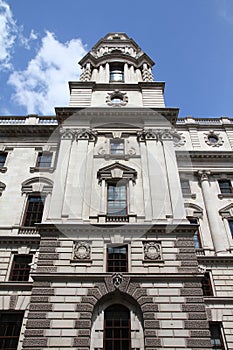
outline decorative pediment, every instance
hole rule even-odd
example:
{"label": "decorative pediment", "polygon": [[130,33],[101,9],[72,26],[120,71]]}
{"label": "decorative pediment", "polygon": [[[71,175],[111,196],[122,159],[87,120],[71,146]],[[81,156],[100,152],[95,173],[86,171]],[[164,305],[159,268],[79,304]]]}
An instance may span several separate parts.
{"label": "decorative pediment", "polygon": [[42,177],[34,177],[32,178],[27,180],[22,183],[22,193],[33,193],[37,192],[42,193],[51,193],[52,191],[53,186],[53,182],[49,179]]}
{"label": "decorative pediment", "polygon": [[219,214],[224,218],[226,218],[233,217],[233,203],[232,203],[230,204],[229,204],[223,208],[219,210]]}
{"label": "decorative pediment", "polygon": [[137,174],[136,170],[118,162],[116,162],[112,164],[102,168],[98,171],[97,176],[99,180],[99,181],[113,179],[126,179],[135,181]]}
{"label": "decorative pediment", "polygon": [[185,206],[186,214],[187,217],[192,217],[201,218],[203,215],[203,209],[199,206],[195,204],[191,203],[185,203],[184,206]]}

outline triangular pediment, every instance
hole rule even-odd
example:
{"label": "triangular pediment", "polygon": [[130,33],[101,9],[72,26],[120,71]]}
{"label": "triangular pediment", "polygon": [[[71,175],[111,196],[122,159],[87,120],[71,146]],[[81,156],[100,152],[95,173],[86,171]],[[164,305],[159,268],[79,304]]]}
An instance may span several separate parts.
{"label": "triangular pediment", "polygon": [[231,203],[219,210],[220,215],[224,217],[233,217],[233,203]]}
{"label": "triangular pediment", "polygon": [[97,176],[100,180],[105,179],[116,179],[118,178],[131,179],[135,180],[137,176],[137,171],[134,169],[123,164],[118,162],[115,162],[111,164],[100,169],[99,170],[97,174]]}

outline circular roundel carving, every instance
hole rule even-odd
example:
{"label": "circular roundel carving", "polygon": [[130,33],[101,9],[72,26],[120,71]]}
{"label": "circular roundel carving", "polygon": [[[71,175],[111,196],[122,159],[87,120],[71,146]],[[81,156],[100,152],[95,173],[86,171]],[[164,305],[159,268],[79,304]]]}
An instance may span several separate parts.
{"label": "circular roundel carving", "polygon": [[206,144],[213,147],[217,147],[222,146],[224,142],[222,137],[221,137],[219,133],[217,133],[212,130],[210,130],[209,133],[205,133],[204,135],[205,135],[204,137]]}
{"label": "circular roundel carving", "polygon": [[144,259],[147,260],[156,260],[161,259],[161,245],[159,243],[153,242],[148,242],[144,244]]}
{"label": "circular roundel carving", "polygon": [[89,243],[84,241],[79,241],[81,242],[75,242],[74,253],[74,259],[84,260],[89,259],[90,259],[90,254],[91,248],[90,250],[90,245]]}
{"label": "circular roundel carving", "polygon": [[107,97],[106,98],[106,103],[110,106],[114,107],[118,107],[125,106],[128,102],[128,98],[126,94],[127,93],[123,93],[118,90],[116,90],[111,93],[108,93]]}

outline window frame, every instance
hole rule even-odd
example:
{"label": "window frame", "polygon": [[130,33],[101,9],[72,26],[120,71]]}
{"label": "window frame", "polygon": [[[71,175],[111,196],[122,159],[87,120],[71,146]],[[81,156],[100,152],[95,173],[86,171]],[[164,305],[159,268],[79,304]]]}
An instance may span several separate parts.
{"label": "window frame", "polygon": [[[128,185],[127,181],[120,179],[120,181],[108,181],[107,184],[107,216],[110,217],[127,217],[128,215]],[[118,194],[120,199],[112,199],[111,201],[110,194],[111,196],[110,190],[110,186],[113,187],[118,188],[120,191],[120,187],[124,187],[124,192],[125,198],[121,199],[122,192],[123,191],[118,192]],[[118,208],[117,212],[115,209],[113,212],[114,206],[115,203],[116,205],[116,202],[119,202],[119,207],[115,207],[116,210]],[[113,203],[112,210],[112,211],[108,209],[110,209],[109,204]],[[125,203],[124,207],[120,205],[120,203]]]}
{"label": "window frame", "polygon": [[[233,194],[233,190],[232,183],[230,179],[219,179],[218,182],[218,184],[221,195],[228,195]],[[230,185],[227,187],[225,187],[220,184],[225,184],[223,183]]]}
{"label": "window frame", "polygon": [[[223,332],[222,322],[210,322],[209,325],[211,341],[212,349],[214,350],[226,350],[226,349]],[[219,334],[219,338],[215,338],[213,336],[213,332],[214,332],[213,328],[216,327],[217,331]],[[216,339],[221,343],[219,344],[213,344],[213,342],[216,342]],[[219,345],[221,345],[221,349],[220,349]],[[212,330],[211,328],[212,326]]]}
{"label": "window frame", "polygon": [[[9,279],[9,281],[16,282],[28,282],[29,280],[31,267],[28,265],[32,263],[33,255],[31,254],[14,254],[12,262],[10,274]],[[29,258],[27,259],[31,261],[21,263],[16,261],[17,258]],[[16,267],[16,264],[23,264],[29,266],[27,267]],[[23,277],[22,279],[19,277]],[[22,272],[24,273],[19,273]]]}
{"label": "window frame", "polygon": [[193,237],[194,245],[196,250],[200,250],[204,248],[203,247],[201,237],[200,230],[200,226],[198,218],[194,217],[189,217],[188,219],[191,225],[192,224],[199,225],[194,233]]}
{"label": "window frame", "polygon": [[[112,82],[124,82],[124,64],[120,62],[112,62],[114,63],[110,63],[109,74],[109,81]],[[118,75],[120,77],[117,79]]]}
{"label": "window frame", "polygon": [[[121,304],[113,304],[106,308],[104,312],[104,327],[103,346],[103,350],[107,350],[110,348],[113,350],[122,350],[124,349],[131,350],[131,316],[130,309]],[[121,317],[120,314],[123,315],[124,312],[126,317]],[[110,314],[109,320],[107,313],[111,313]],[[117,318],[117,313],[119,314],[119,318]],[[107,346],[107,343],[110,343],[109,346]],[[125,343],[123,346],[123,341]]]}
{"label": "window frame", "polygon": [[[0,168],[4,168],[6,166],[6,162],[8,154],[7,152],[3,151],[1,151],[0,154]],[[2,162],[1,157],[3,157],[3,161]]]}
{"label": "window frame", "polygon": [[[51,168],[52,166],[53,156],[53,152],[47,151],[42,151],[38,152],[38,153],[36,165],[36,167],[40,169],[44,169]],[[49,156],[50,157],[50,161],[49,162],[47,161],[43,161],[43,157],[47,158],[45,157]]]}
{"label": "window frame", "polygon": [[[24,312],[22,311],[8,312],[10,311],[2,311],[4,312],[0,312],[0,349],[2,349],[17,350],[23,322]],[[4,316],[7,315],[9,319],[8,322],[4,322]],[[12,341],[17,341],[17,345],[12,346]],[[11,346],[6,347],[7,343],[6,345],[7,340],[9,341]],[[12,334],[10,335],[5,335],[10,332]],[[17,318],[17,314],[18,316],[18,321]],[[4,329],[4,325],[5,323],[5,327]],[[11,330],[11,326],[12,324],[12,328]]]}
{"label": "window frame", "polygon": [[[27,199],[23,217],[22,226],[25,227],[34,227],[35,225],[35,223],[40,223],[42,220],[44,211],[45,203],[46,196],[42,194],[32,193],[30,193],[27,197]],[[42,204],[43,202],[43,208],[39,210],[34,211],[34,210],[29,211],[30,201],[31,198],[39,198],[43,199]],[[31,218],[30,217],[30,213],[32,217],[34,212],[36,216],[36,218],[35,220]],[[27,225],[28,221],[30,223]]]}
{"label": "window frame", "polygon": [[[106,268],[107,272],[115,273],[116,272],[128,272],[128,245],[126,245],[122,244],[124,245],[109,246],[111,245],[107,246],[106,256],[107,254]],[[123,249],[121,248],[125,249],[125,253],[117,252],[116,251],[116,250]],[[110,254],[113,255],[119,255],[119,257],[110,257]],[[111,252],[110,252],[110,248],[113,251]],[[115,248],[115,252],[114,251]],[[121,258],[120,256],[121,254]]]}
{"label": "window frame", "polygon": [[[180,179],[181,187],[181,188],[183,196],[191,196],[191,192],[190,181],[188,179],[182,178]],[[188,186],[184,186],[185,183]]]}
{"label": "window frame", "polygon": [[[113,156],[121,156],[125,155],[125,144],[124,139],[120,138],[118,139],[110,139],[109,148],[109,154]],[[114,148],[114,145],[122,145],[122,147],[118,148]],[[120,149],[120,153],[119,151]]]}
{"label": "window frame", "polygon": [[227,220],[229,229],[230,231],[231,237],[233,240],[233,218],[228,218]]}
{"label": "window frame", "polygon": [[204,276],[201,282],[202,286],[203,294],[204,297],[209,297],[214,296],[214,291],[212,278],[211,273],[210,271],[206,271],[204,274]]}

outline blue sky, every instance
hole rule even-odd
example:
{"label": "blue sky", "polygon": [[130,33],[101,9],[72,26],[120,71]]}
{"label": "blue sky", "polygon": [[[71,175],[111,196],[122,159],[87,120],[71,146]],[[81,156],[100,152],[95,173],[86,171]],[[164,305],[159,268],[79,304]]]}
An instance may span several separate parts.
{"label": "blue sky", "polygon": [[156,81],[166,81],[165,98],[167,107],[180,107],[180,117],[190,115],[197,117],[219,117],[225,115],[233,117],[233,0],[147,0],[143,1],[133,0],[112,2],[105,0],[94,1],[62,0],[0,0],[0,115],[25,115],[31,113],[37,113],[41,115],[54,115],[54,106],[68,106],[68,80],[78,80],[80,72],[77,62],[98,40],[109,32],[119,31],[125,32],[137,42],[141,47],[156,63],[153,72]]}

